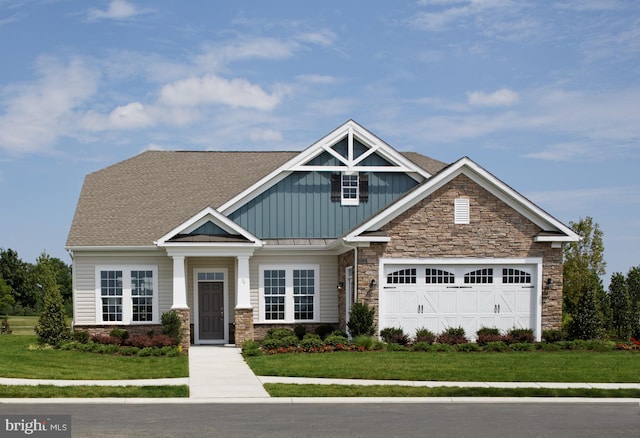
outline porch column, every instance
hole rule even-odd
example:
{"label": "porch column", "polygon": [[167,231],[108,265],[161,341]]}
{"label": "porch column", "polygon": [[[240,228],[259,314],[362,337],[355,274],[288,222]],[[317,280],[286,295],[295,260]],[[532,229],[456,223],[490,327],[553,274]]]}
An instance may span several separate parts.
{"label": "porch column", "polygon": [[186,297],[186,287],[185,264],[185,256],[173,256],[173,298],[172,309],[188,309]]}
{"label": "porch column", "polygon": [[249,256],[237,256],[237,292],[236,309],[251,309],[250,296],[250,288],[249,265]]}

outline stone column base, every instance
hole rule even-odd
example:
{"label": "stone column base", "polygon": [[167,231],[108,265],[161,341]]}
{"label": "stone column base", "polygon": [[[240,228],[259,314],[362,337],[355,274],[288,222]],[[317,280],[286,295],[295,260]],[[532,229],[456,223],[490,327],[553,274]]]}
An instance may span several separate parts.
{"label": "stone column base", "polygon": [[236,346],[241,347],[243,342],[246,340],[254,340],[253,310],[250,308],[237,308],[235,311],[235,342]]}
{"label": "stone column base", "polygon": [[186,308],[187,309],[171,309],[176,312],[180,318],[181,322],[181,328],[183,332],[182,340],[180,344],[183,352],[188,355],[190,344],[191,335],[190,314],[190,309]]}

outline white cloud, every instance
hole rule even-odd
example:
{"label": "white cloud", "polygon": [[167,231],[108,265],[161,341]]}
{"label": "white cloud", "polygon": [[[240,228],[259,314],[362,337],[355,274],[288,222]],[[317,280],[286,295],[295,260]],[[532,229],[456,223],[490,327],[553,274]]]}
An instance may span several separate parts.
{"label": "white cloud", "polygon": [[512,90],[507,88],[502,88],[491,93],[476,91],[468,93],[468,104],[476,106],[509,106],[518,102],[519,98],[518,94]]}
{"label": "white cloud", "polygon": [[31,83],[10,87],[6,87],[3,94],[9,96],[1,105],[6,109],[0,116],[0,147],[12,152],[21,153],[48,149],[59,136],[72,131],[75,118],[73,111],[94,95],[97,89],[98,75],[80,59],[73,59],[65,65],[50,57],[41,57],[35,62],[39,79]]}
{"label": "white cloud", "polygon": [[276,130],[270,129],[251,129],[250,139],[253,141],[281,141],[283,138],[282,132]]}
{"label": "white cloud", "polygon": [[91,21],[106,19],[121,20],[130,18],[139,14],[140,12],[133,4],[125,0],[113,0],[109,5],[106,10],[103,10],[92,8],[88,11],[87,18]]}
{"label": "white cloud", "polygon": [[244,79],[234,79],[228,80],[215,75],[210,75],[202,77],[194,77],[178,81],[164,86],[160,92],[160,101],[164,104],[171,106],[192,106],[216,104],[224,104],[235,108],[239,107],[263,110],[272,110],[280,101],[280,96],[276,93],[270,94],[266,92],[259,86],[251,83]]}
{"label": "white cloud", "polygon": [[143,104],[139,102],[134,102],[123,106],[119,106],[110,113],[109,118],[109,123],[112,128],[119,129],[129,129],[142,128],[150,126],[154,123],[153,117],[148,112]]}
{"label": "white cloud", "polygon": [[300,34],[295,38],[302,42],[310,43],[327,47],[333,45],[337,38],[336,34],[329,30],[325,29],[319,31]]}

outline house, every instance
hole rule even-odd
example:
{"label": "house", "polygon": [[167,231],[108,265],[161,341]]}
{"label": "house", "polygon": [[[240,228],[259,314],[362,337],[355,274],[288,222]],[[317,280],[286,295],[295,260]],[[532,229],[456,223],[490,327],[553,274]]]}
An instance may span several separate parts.
{"label": "house", "polygon": [[270,327],[304,325],[308,331],[326,323],[345,328],[353,302],[365,302],[375,307],[377,328],[402,327],[409,335],[422,326],[436,332],[461,325],[471,337],[479,327],[532,328],[539,340],[543,329],[560,328],[562,313],[562,244],[580,238],[570,229],[466,156],[449,165],[416,153],[400,153],[351,119],[301,152],[207,152],[149,151],[86,176],[66,245],[73,258],[74,329],[98,333],[122,326],[134,334],[157,330],[162,313],[175,309],[180,315],[188,334],[183,345],[228,343],[263,338]]}

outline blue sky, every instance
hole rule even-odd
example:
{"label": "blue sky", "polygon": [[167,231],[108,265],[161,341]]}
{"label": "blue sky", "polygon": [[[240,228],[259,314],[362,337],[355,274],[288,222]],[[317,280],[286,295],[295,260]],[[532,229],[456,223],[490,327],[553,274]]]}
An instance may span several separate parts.
{"label": "blue sky", "polygon": [[566,224],[591,215],[604,232],[608,276],[640,264],[640,4],[635,0],[578,0],[536,1],[519,0],[253,1],[150,1],[0,0],[0,212],[0,247],[15,249],[24,260],[33,261],[43,251],[69,262],[64,246],[84,175],[149,149],[224,150],[301,150],[349,119],[354,119],[400,151],[416,151],[449,163],[466,155]]}

